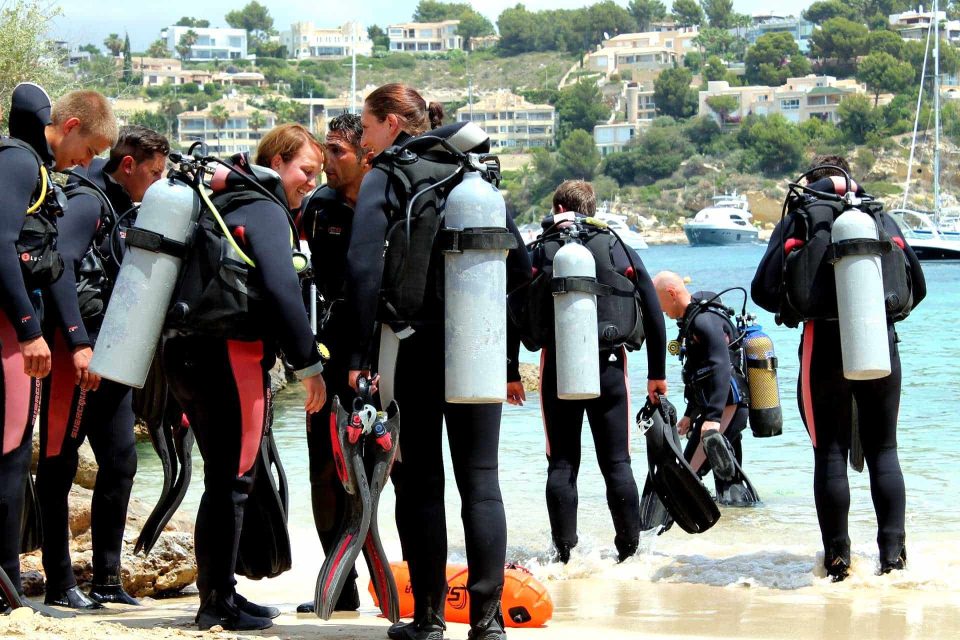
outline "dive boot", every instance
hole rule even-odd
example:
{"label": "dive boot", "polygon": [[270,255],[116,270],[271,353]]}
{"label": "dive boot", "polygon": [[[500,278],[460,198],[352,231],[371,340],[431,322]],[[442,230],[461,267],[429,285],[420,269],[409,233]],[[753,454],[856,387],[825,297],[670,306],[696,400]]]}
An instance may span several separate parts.
{"label": "dive boot", "polygon": [[618,563],[622,563],[628,558],[635,554],[639,546],[639,539],[635,539],[626,541],[622,541],[615,539],[615,543],[618,553]]}
{"label": "dive boot", "polygon": [[823,564],[827,574],[831,578],[831,582],[837,583],[843,581],[848,577],[851,564],[849,543],[845,545],[837,545],[825,552]]}
{"label": "dive boot", "polygon": [[301,614],[311,614],[315,613],[315,604],[312,600],[308,602],[305,602],[297,606],[296,613]]}
{"label": "dive boot", "polygon": [[135,606],[140,606],[140,602],[128,594],[123,587],[119,575],[114,574],[108,576],[102,580],[95,580],[89,592],[89,598],[98,603],[104,604],[108,603],[121,604]]}
{"label": "dive boot", "polygon": [[231,597],[224,598],[214,589],[201,605],[196,616],[195,621],[201,631],[207,630],[214,626],[221,626],[224,630],[237,631],[263,630],[272,627],[273,623],[269,618],[253,616],[243,611]]}
{"label": "dive boot", "polygon": [[885,559],[881,559],[880,567],[877,575],[885,575],[890,573],[893,571],[901,571],[906,568],[907,558],[905,547],[902,547],[900,552],[894,560]]}
{"label": "dive boot", "polygon": [[736,458],[726,438],[718,430],[712,430],[702,437],[703,450],[709,461],[714,474],[718,477],[724,480],[733,480],[736,469]]}
{"label": "dive boot", "polygon": [[501,601],[503,588],[499,587],[491,600],[488,604],[484,615],[477,625],[472,626],[468,634],[467,640],[506,640],[506,634],[504,630],[504,625],[501,605]]}
{"label": "dive boot", "polygon": [[402,622],[395,623],[389,627],[387,633],[389,640],[445,640],[444,633],[446,627],[442,618],[432,611],[428,609],[425,615],[408,623]]}
{"label": "dive boot", "polygon": [[90,598],[85,594],[76,586],[59,592],[51,593],[49,590],[46,594],[44,602],[47,605],[56,606],[80,610],[96,610],[104,608],[103,604]]}
{"label": "dive boot", "polygon": [[259,605],[248,600],[238,593],[234,593],[234,604],[243,612],[254,617],[262,618],[273,619],[279,616],[281,612],[278,608],[270,606]]}

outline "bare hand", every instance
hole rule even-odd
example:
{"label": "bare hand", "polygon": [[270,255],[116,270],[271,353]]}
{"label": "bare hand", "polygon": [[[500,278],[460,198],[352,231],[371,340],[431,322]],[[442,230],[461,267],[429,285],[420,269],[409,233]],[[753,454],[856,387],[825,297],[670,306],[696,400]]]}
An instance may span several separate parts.
{"label": "bare hand", "polygon": [[719,431],[720,427],[720,423],[715,421],[705,421],[701,427],[701,438],[705,435],[710,431]]}
{"label": "bare hand", "polygon": [[658,395],[665,396],[667,395],[667,384],[666,380],[648,380],[647,385],[648,396],[653,403],[658,404],[659,402],[657,397]]}
{"label": "bare hand", "polygon": [[44,338],[41,336],[25,341],[19,343],[20,349],[24,363],[24,373],[28,376],[36,378],[42,378],[47,376],[50,372],[52,364],[51,352]]}
{"label": "bare hand", "polygon": [[507,402],[512,405],[522,406],[525,400],[526,400],[525,391],[522,381],[507,382]]}
{"label": "bare hand", "polygon": [[378,390],[378,386],[380,379],[380,375],[378,374],[372,377],[369,369],[364,369],[362,370],[350,370],[348,373],[348,384],[354,391],[358,391],[358,378],[361,377],[367,378],[369,386],[369,394],[375,394]]}
{"label": "bare hand", "polygon": [[101,380],[100,376],[89,371],[89,367],[93,354],[93,350],[88,346],[82,346],[73,351],[73,362],[76,374],[75,377],[75,384],[79,385],[82,390],[89,391],[95,391],[99,386]]}
{"label": "bare hand", "polygon": [[324,405],[326,401],[326,389],[324,380],[320,374],[316,374],[300,381],[306,392],[305,409],[309,414],[317,413]]}
{"label": "bare hand", "polygon": [[689,416],[684,416],[679,419],[677,426],[677,429],[680,436],[686,436],[692,426],[692,422]]}

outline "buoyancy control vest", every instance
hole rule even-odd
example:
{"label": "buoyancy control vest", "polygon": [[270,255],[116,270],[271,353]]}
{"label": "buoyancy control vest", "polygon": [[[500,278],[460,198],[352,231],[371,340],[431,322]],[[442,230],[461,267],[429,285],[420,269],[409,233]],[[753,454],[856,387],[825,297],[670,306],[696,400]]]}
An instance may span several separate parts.
{"label": "buoyancy control vest", "polygon": [[101,319],[107,303],[113,283],[106,268],[106,258],[104,251],[116,223],[117,217],[112,205],[106,195],[86,178],[80,178],[79,181],[68,183],[64,190],[67,200],[82,195],[87,195],[96,199],[100,206],[100,213],[95,234],[91,243],[82,257],[78,266],[76,277],[79,308],[81,316],[88,324]]}
{"label": "buoyancy control vest", "polygon": [[[880,257],[886,313],[889,321],[896,322],[908,317],[913,305],[912,285],[902,237],[892,237],[885,227],[885,216],[882,204],[865,195],[860,198],[844,197],[844,186],[837,185],[838,194],[816,191],[800,186],[800,179],[791,186],[783,208],[794,220],[794,229],[789,238],[783,238],[785,256],[777,322],[793,328],[808,320],[834,320],[838,318],[834,263],[840,258],[853,252],[878,252]],[[834,221],[845,211],[854,207],[871,216],[877,225],[878,241],[836,244],[830,240]]]}
{"label": "buoyancy control vest", "polygon": [[63,272],[64,264],[61,256],[56,248],[57,240],[56,219],[63,214],[67,206],[67,200],[60,186],[53,182],[46,167],[37,152],[28,144],[16,138],[0,138],[0,151],[15,147],[28,151],[36,161],[38,166],[37,186],[33,194],[33,202],[26,210],[23,224],[15,245],[19,257],[25,284],[29,290],[45,287],[56,281]]}
{"label": "buoyancy control vest", "polygon": [[[596,281],[590,289],[597,297],[597,327],[600,350],[625,347],[629,350],[637,350],[643,345],[644,337],[640,296],[629,267],[625,273],[615,264],[614,251],[620,242],[605,226],[593,224],[591,218],[577,215],[572,223],[578,225],[580,241],[593,255],[596,265]],[[520,328],[520,335],[525,347],[532,351],[553,343],[555,338],[553,295],[566,287],[577,287],[579,283],[553,278],[553,259],[563,244],[563,233],[553,224],[532,245],[532,261],[535,275],[525,291],[514,294],[523,296],[523,303],[509,305],[514,321]]]}

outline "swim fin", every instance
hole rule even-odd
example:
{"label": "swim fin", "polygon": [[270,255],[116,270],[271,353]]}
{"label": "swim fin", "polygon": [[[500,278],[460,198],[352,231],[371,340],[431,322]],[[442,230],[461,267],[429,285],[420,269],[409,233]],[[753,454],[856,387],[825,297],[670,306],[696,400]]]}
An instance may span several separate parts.
{"label": "swim fin", "polygon": [[760,497],[743,471],[737,459],[733,447],[727,438],[718,431],[712,431],[702,437],[701,441],[706,455],[711,464],[711,468],[718,480],[717,501],[721,504],[729,506],[748,506],[761,502]]}
{"label": "swim fin", "polygon": [[636,417],[637,425],[646,438],[649,475],[652,484],[665,509],[681,528],[688,533],[702,533],[714,525],[720,517],[719,511],[709,492],[684,458],[676,428],[677,418],[676,410],[666,398],[660,397],[657,405],[648,400]]}
{"label": "swim fin", "polygon": [[161,492],[156,506],[149,515],[135,546],[135,554],[140,552],[149,553],[163,527],[157,527],[160,520],[166,512],[171,498],[171,492],[179,472],[179,462],[175,453],[174,434],[173,428],[165,428],[165,419],[145,421],[152,445],[159,458],[163,474]]}
{"label": "swim fin", "polygon": [[291,545],[287,526],[288,502],[288,483],[275,442],[272,429],[268,427],[263,436],[257,458],[254,484],[245,507],[235,571],[239,575],[252,579],[273,578],[292,568]]}
{"label": "swim fin", "polygon": [[378,525],[378,504],[381,493],[386,485],[399,448],[399,430],[400,418],[398,404],[392,400],[386,411],[387,419],[381,423],[386,431],[380,436],[366,439],[365,464],[370,490],[370,516],[369,529],[364,542],[363,551],[379,606],[384,617],[392,622],[400,621],[399,594],[389,560],[384,550],[380,539]]}
{"label": "swim fin", "polygon": [[40,548],[43,540],[41,513],[39,507],[33,476],[28,472],[25,484],[25,492],[21,525],[21,542],[20,553],[28,553]]}
{"label": "swim fin", "polygon": [[61,611],[49,606],[34,602],[25,597],[21,596],[17,589],[1,566],[0,568],[0,596],[10,609],[15,609],[23,607],[27,607],[44,616],[55,618],[66,619],[75,617],[75,613]]}
{"label": "swim fin", "polygon": [[858,410],[855,398],[851,399],[851,423],[849,457],[849,461],[851,468],[862,474],[864,467],[864,453],[860,436]]}
{"label": "swim fin", "polygon": [[640,527],[642,531],[657,529],[657,535],[661,535],[672,527],[674,520],[660,499],[656,492],[651,475],[648,473],[643,489],[640,504]]}
{"label": "swim fin", "polygon": [[314,603],[314,612],[320,618],[328,620],[332,614],[341,591],[364,545],[370,522],[371,500],[362,454],[363,441],[356,432],[356,425],[352,424],[352,414],[347,412],[340,403],[339,398],[334,395],[330,418],[330,431],[333,454],[338,476],[347,494],[343,521],[335,544],[327,554],[316,581]]}

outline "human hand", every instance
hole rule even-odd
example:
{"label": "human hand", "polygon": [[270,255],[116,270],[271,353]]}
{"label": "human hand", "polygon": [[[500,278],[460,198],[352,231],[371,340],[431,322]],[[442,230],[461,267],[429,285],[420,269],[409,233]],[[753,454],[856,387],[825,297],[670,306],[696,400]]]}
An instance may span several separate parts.
{"label": "human hand", "polygon": [[348,373],[348,385],[355,391],[359,391],[357,382],[359,377],[367,378],[369,389],[369,393],[372,395],[378,391],[378,384],[380,380],[380,375],[378,374],[372,377],[369,369],[364,369],[362,370],[350,370]]}
{"label": "human hand", "polygon": [[659,404],[658,395],[665,396],[667,395],[667,384],[666,380],[648,380],[647,387],[648,396],[652,403]]}
{"label": "human hand", "polygon": [[89,371],[89,366],[94,352],[90,346],[81,346],[74,350],[72,359],[75,370],[75,382],[82,390],[89,391],[94,391],[98,388],[102,378],[98,375]]}
{"label": "human hand", "polygon": [[710,431],[719,431],[720,427],[720,423],[715,421],[705,421],[701,427],[701,439],[705,435]]}
{"label": "human hand", "polygon": [[689,416],[684,416],[679,419],[677,425],[677,429],[680,436],[686,436],[692,426],[692,422]]}
{"label": "human hand", "polygon": [[309,414],[317,413],[324,405],[326,401],[326,392],[325,383],[320,373],[301,380],[301,382],[307,394],[305,402],[305,409]]}
{"label": "human hand", "polygon": [[522,381],[513,381],[507,383],[507,402],[512,405],[521,406],[526,399],[525,392]]}
{"label": "human hand", "polygon": [[50,350],[44,338],[41,336],[19,343],[21,353],[24,363],[24,373],[28,376],[38,378],[46,377],[50,372],[52,364],[52,360]]}

